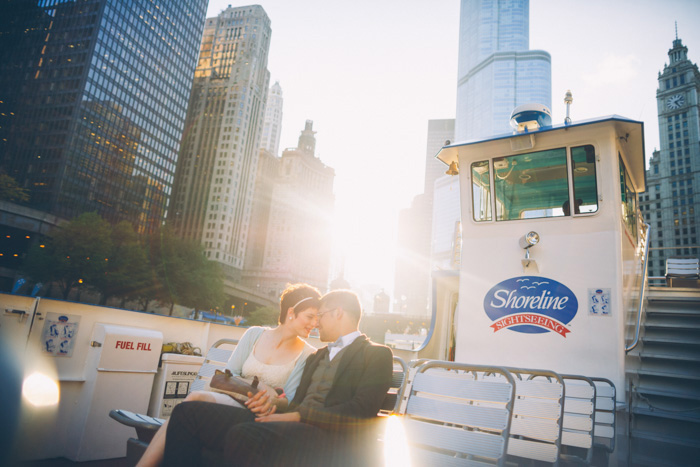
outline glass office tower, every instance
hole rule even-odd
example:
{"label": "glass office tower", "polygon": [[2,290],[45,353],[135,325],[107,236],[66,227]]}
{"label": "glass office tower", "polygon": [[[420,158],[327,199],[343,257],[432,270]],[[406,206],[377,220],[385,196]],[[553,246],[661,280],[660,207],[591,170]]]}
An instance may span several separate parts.
{"label": "glass office tower", "polygon": [[496,2],[486,2],[479,0],[462,0],[460,15],[460,32],[455,140],[462,141],[510,132],[509,120],[513,108],[526,103],[541,103],[551,108],[551,57],[546,51],[529,50],[529,0],[503,0]]}
{"label": "glass office tower", "polygon": [[152,231],[163,222],[167,211],[208,0],[74,0],[10,0],[3,5],[0,17],[0,167],[31,191],[31,207],[63,217],[70,218],[83,212],[96,211],[109,221],[130,220],[140,233]]}

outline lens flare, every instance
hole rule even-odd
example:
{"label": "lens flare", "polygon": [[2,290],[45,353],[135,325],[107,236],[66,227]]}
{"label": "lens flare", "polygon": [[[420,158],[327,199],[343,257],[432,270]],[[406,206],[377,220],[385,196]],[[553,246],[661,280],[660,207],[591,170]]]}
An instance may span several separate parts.
{"label": "lens flare", "polygon": [[396,415],[392,415],[388,417],[386,425],[384,437],[384,449],[385,467],[410,467],[411,463],[410,460],[409,447],[407,441],[404,427],[402,421],[402,417]]}
{"label": "lens flare", "polygon": [[22,391],[23,396],[28,402],[37,407],[43,407],[57,405],[60,397],[59,392],[59,388],[57,382],[51,378],[41,373],[33,373],[24,380]]}

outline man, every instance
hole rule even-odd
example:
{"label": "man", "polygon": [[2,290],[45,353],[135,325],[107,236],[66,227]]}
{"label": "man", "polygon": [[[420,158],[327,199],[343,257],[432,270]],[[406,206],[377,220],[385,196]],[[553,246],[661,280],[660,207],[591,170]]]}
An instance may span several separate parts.
{"label": "man", "polygon": [[263,466],[280,465],[367,465],[375,451],[377,413],[391,384],[392,370],[392,354],[389,348],[371,343],[358,329],[361,313],[361,307],[357,295],[348,290],[335,290],[322,297],[318,317],[318,327],[322,342],[333,342],[308,358],[298,390],[286,413],[265,415],[257,418],[249,410],[201,402],[190,402],[177,405],[170,420],[166,438],[166,450],[163,465],[201,465],[212,459],[202,459],[202,453],[212,451],[227,465]]}

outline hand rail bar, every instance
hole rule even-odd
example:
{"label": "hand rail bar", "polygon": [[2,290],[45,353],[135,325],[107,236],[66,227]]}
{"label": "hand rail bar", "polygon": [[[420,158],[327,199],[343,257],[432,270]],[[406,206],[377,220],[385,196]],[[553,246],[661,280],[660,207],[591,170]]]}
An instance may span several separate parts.
{"label": "hand rail bar", "polygon": [[639,302],[637,314],[637,319],[634,338],[631,344],[625,347],[625,353],[628,353],[638,345],[643,308],[644,302],[643,302],[645,291],[647,270],[648,270],[647,264],[649,249],[649,239],[650,223],[644,223],[645,228],[645,239],[644,248],[642,277]]}

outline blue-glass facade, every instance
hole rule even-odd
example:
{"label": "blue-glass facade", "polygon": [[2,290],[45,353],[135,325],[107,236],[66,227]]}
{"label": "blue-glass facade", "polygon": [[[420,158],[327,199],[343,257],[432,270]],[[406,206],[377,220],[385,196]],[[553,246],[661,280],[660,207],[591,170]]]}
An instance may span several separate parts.
{"label": "blue-glass facade", "polygon": [[551,106],[551,59],[547,51],[529,51],[529,0],[504,0],[496,2],[487,2],[479,0],[462,0],[461,10],[456,123],[455,128],[455,140],[461,141],[510,132],[509,120],[512,110],[519,105],[535,102]]}
{"label": "blue-glass facade", "polygon": [[86,211],[96,211],[109,221],[130,220],[140,232],[152,231],[163,222],[167,211],[208,0],[182,0],[175,2],[163,0],[48,0],[34,1],[12,0],[5,4],[0,20],[0,98],[4,120],[0,129],[0,166],[31,192],[31,207],[69,218]]}

